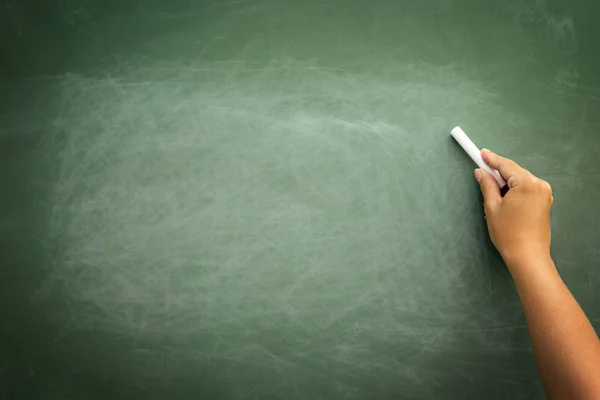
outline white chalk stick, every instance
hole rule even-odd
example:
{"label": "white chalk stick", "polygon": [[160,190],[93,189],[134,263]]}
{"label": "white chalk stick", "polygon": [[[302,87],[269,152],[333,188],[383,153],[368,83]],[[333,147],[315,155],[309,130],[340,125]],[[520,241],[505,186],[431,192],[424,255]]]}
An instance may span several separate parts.
{"label": "white chalk stick", "polygon": [[489,167],[482,159],[480,150],[477,147],[459,126],[458,126],[451,130],[452,137],[456,140],[465,151],[477,165],[479,168],[483,169],[492,175],[495,179],[500,187],[502,188],[506,185],[506,181],[502,177],[499,172]]}

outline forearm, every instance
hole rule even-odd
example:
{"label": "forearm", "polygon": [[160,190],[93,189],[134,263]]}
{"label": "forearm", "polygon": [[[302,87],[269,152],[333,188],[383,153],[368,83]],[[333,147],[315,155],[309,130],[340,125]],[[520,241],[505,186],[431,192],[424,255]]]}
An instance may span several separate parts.
{"label": "forearm", "polygon": [[593,328],[580,307],[560,277],[551,258],[547,257],[526,257],[507,263],[516,285],[528,324],[534,352],[547,393],[551,399],[600,399],[600,342]]}

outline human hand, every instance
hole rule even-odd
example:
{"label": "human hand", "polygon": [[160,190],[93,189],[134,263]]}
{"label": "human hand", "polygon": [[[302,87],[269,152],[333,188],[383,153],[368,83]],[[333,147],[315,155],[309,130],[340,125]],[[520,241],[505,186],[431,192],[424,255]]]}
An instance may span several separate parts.
{"label": "human hand", "polygon": [[484,149],[481,153],[483,160],[492,168],[497,170],[507,182],[510,191],[502,198],[497,182],[489,173],[482,169],[475,169],[475,177],[479,184],[484,200],[484,208],[490,237],[493,243],[509,267],[528,257],[550,257],[550,244],[551,240],[550,223],[550,212],[553,201],[551,186],[545,181],[538,178],[511,160]]}

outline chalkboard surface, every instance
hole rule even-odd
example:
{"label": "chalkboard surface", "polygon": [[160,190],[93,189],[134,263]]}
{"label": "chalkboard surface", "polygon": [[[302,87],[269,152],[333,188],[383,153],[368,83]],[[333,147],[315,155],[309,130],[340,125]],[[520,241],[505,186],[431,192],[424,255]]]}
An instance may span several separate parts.
{"label": "chalkboard surface", "polygon": [[0,306],[0,399],[545,399],[535,365],[525,323],[510,276],[487,236],[480,195],[472,174],[474,166],[448,134],[458,124],[480,145],[507,155],[550,182],[554,187],[553,254],[561,273],[594,324],[600,323],[600,173],[600,97],[598,27],[591,24],[597,2],[434,0],[425,1],[257,0],[187,2],[4,1],[0,99]]}

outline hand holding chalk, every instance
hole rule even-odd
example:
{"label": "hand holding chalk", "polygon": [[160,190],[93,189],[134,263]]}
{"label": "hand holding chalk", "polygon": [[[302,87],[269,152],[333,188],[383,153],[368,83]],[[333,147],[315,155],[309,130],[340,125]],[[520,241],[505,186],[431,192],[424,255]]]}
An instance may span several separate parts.
{"label": "hand holding chalk", "polygon": [[481,156],[481,152],[465,133],[458,125],[451,132],[452,137],[454,138],[478,166],[478,167],[483,169],[492,175],[498,184],[501,189],[506,185],[506,181],[502,177],[499,172],[489,167],[484,161]]}
{"label": "hand holding chalk", "polygon": [[547,182],[533,175],[513,161],[500,156],[492,152],[487,151],[483,153],[484,160],[489,166],[502,172],[503,176],[510,182],[511,188],[503,198],[497,187],[497,182],[488,174],[480,169],[475,170],[475,177],[480,186],[484,201],[484,207],[490,238],[504,259],[511,272],[520,265],[528,265],[527,261],[534,259],[544,259],[550,257],[550,210],[553,202],[552,189]]}

